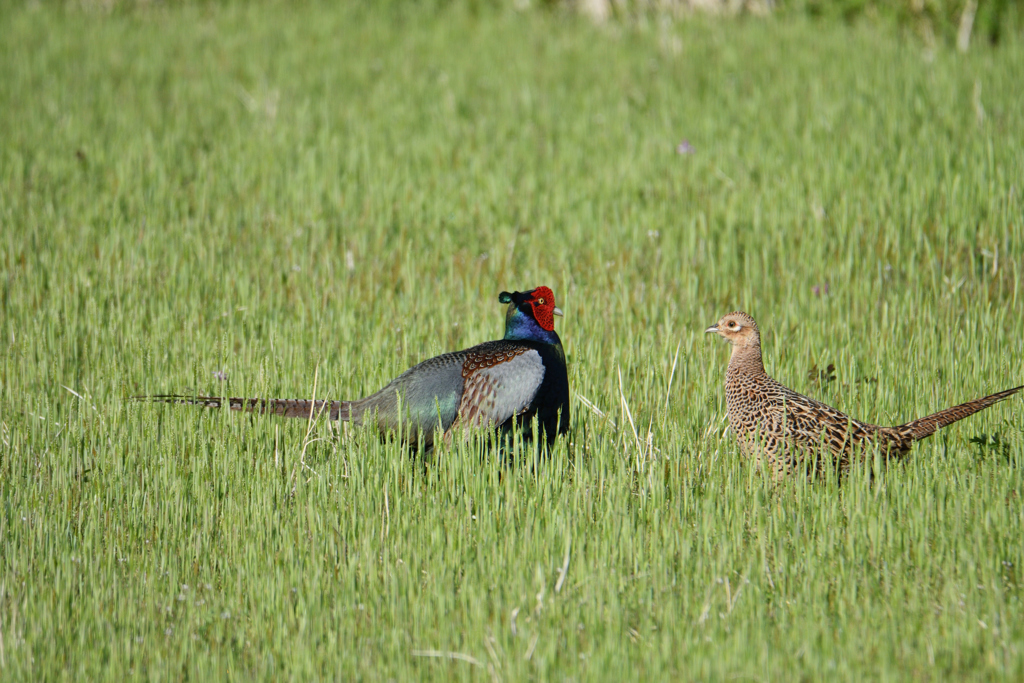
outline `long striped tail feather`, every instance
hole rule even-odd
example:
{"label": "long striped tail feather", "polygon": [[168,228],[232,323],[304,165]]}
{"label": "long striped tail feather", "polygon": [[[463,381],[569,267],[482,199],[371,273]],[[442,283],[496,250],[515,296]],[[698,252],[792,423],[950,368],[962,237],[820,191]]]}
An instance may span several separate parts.
{"label": "long striped tail feather", "polygon": [[327,414],[331,420],[349,421],[352,416],[352,401],[338,401],[299,399],[272,399],[204,396],[198,395],[194,396],[175,394],[135,396],[135,400],[184,405],[192,405],[214,409],[227,407],[231,410],[263,414],[271,414],[289,418],[316,419],[322,414]]}
{"label": "long striped tail feather", "polygon": [[906,435],[915,441],[929,437],[940,429],[954,423],[1011,397],[1024,389],[1024,384],[1014,388],[999,392],[952,407],[918,419],[892,429],[901,434]]}

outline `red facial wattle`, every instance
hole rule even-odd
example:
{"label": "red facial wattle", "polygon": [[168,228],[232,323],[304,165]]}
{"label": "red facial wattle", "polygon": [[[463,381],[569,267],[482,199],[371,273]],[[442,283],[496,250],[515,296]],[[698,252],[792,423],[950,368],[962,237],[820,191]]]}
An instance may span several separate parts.
{"label": "red facial wattle", "polygon": [[533,316],[542,329],[549,331],[554,331],[554,311],[556,306],[553,293],[551,289],[547,287],[539,287],[531,292],[528,302],[532,310]]}

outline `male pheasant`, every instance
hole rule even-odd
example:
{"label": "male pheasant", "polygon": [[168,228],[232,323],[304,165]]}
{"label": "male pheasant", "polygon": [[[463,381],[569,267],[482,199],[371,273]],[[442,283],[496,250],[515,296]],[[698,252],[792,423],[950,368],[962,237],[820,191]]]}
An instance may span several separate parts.
{"label": "male pheasant", "polygon": [[447,437],[459,428],[496,428],[502,432],[521,426],[525,438],[531,438],[530,422],[536,417],[541,438],[550,445],[558,434],[566,433],[570,424],[569,393],[565,355],[554,325],[554,315],[562,316],[551,289],[542,286],[527,292],[501,292],[499,302],[508,304],[504,338],[425,360],[398,376],[380,391],[361,399],[347,401],[241,398],[174,395],[144,396],[140,399],[217,408],[227,405],[230,409],[307,419],[325,412],[331,419],[374,426],[381,432],[400,432],[412,448],[433,449],[436,429]]}
{"label": "male pheasant", "polygon": [[907,453],[914,442],[926,438],[940,429],[1012,396],[1024,388],[1020,386],[956,406],[899,426],[885,427],[858,421],[827,405],[791,390],[767,375],[763,366],[759,330],[753,318],[744,312],[732,312],[705,331],[718,334],[733,345],[725,385],[729,426],[736,435],[743,453],[759,461],[763,458],[780,480],[806,467],[805,456],[811,456],[814,471],[821,473],[826,465],[837,468],[840,474],[848,470],[854,453],[876,445],[887,455],[901,456]]}

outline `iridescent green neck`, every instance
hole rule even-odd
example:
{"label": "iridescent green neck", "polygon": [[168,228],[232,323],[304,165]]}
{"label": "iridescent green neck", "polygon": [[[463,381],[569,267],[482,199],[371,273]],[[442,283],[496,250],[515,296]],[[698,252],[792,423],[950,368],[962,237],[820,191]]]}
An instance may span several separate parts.
{"label": "iridescent green neck", "polygon": [[513,302],[507,310],[504,340],[528,340],[551,344],[560,344],[560,340],[557,334],[553,331],[544,330],[532,316],[518,308]]}

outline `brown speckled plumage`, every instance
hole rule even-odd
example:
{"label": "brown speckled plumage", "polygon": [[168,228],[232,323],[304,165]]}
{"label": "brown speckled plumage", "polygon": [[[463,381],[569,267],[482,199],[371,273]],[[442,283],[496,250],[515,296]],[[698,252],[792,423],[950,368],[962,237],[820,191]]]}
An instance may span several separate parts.
{"label": "brown speckled plumage", "polygon": [[528,348],[521,346],[509,345],[503,347],[483,349],[472,349],[467,352],[462,371],[462,376],[465,380],[477,371],[492,367],[511,360],[517,356],[522,355]]}
{"label": "brown speckled plumage", "polygon": [[942,428],[1014,395],[1024,387],[1020,386],[956,406],[899,426],[884,427],[856,420],[825,404],[791,390],[770,377],[764,370],[758,326],[752,317],[742,312],[732,312],[706,331],[717,333],[733,345],[725,383],[729,425],[736,435],[743,454],[769,466],[780,479],[809,467],[820,474],[826,466],[836,467],[840,473],[848,470],[853,453],[876,444],[890,457],[906,454],[914,442],[926,438]]}

